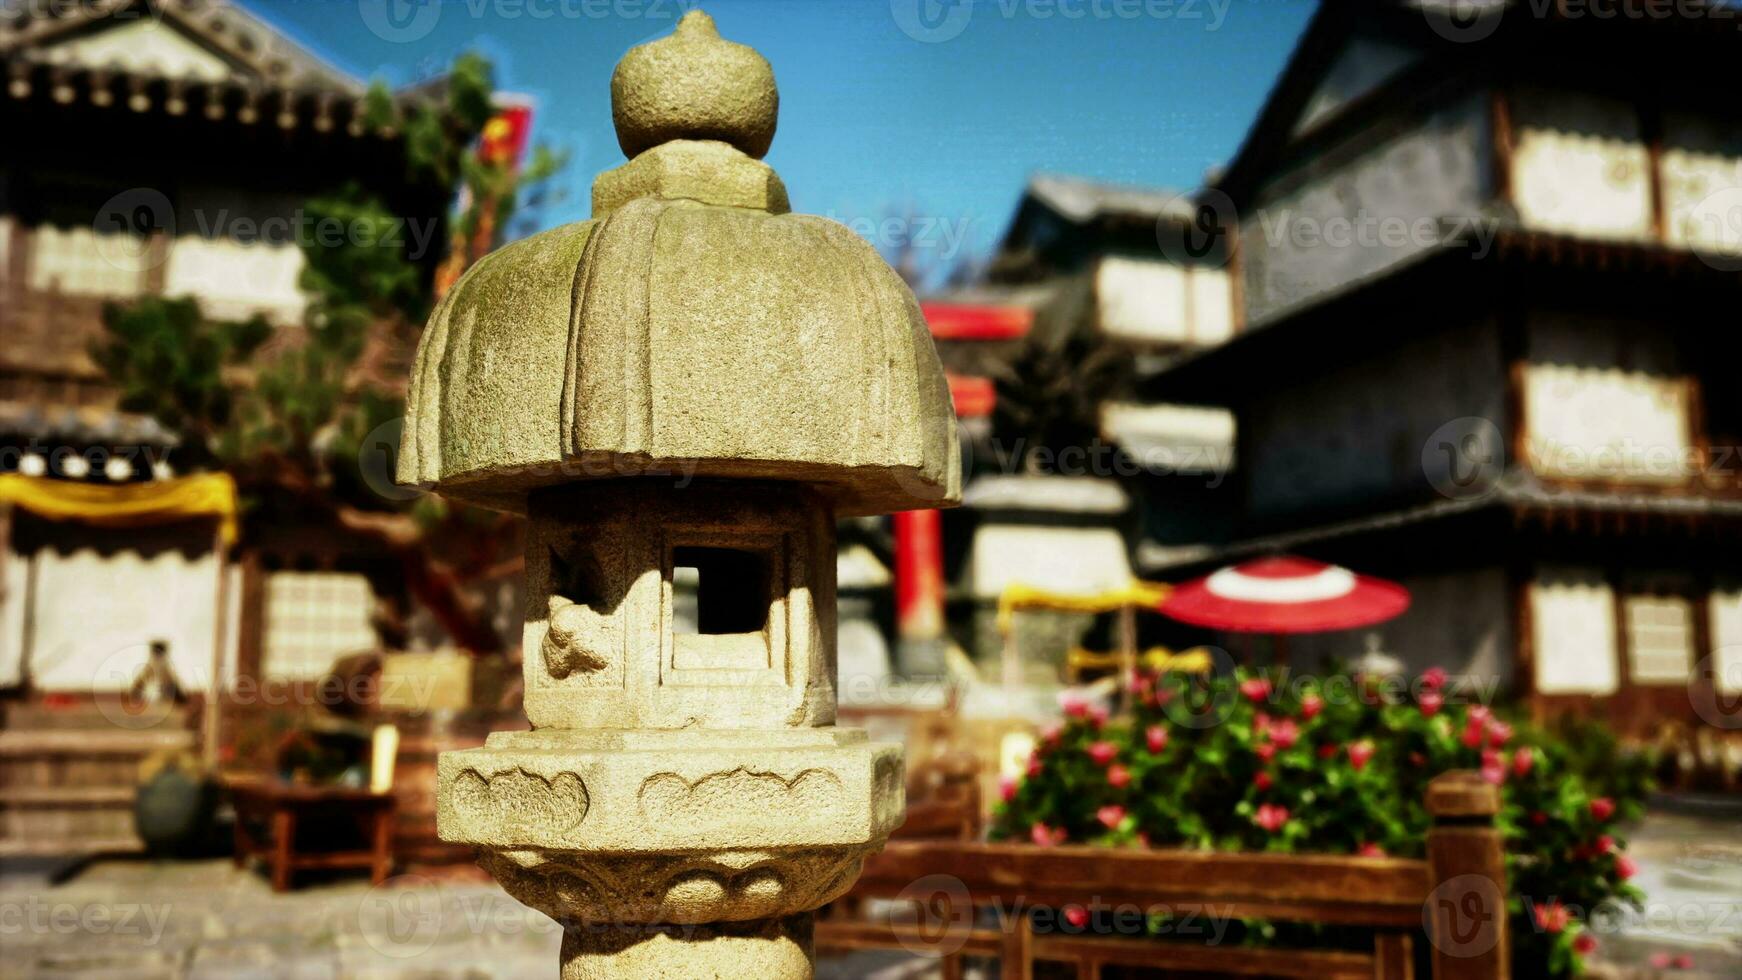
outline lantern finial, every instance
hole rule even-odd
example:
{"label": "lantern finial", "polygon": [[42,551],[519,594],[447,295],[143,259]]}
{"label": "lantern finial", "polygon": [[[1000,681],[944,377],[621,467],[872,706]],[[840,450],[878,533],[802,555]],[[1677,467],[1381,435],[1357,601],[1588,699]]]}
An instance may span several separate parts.
{"label": "lantern finial", "polygon": [[761,158],[771,145],[778,116],[778,94],[771,66],[754,48],[721,39],[711,17],[698,9],[684,15],[673,34],[631,49],[617,66],[611,84],[614,123],[621,148],[631,158],[651,148],[673,140],[715,140],[727,143],[752,157]]}

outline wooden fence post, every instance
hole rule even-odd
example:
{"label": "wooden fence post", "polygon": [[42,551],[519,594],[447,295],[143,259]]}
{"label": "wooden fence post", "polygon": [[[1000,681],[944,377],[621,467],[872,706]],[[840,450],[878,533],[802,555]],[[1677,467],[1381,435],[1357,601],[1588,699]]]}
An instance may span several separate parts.
{"label": "wooden fence post", "polygon": [[1428,786],[1426,803],[1434,824],[1426,838],[1432,886],[1423,916],[1431,946],[1434,980],[1510,980],[1510,947],[1506,909],[1506,886],[1503,839],[1493,820],[1501,804],[1498,789],[1471,771],[1454,771],[1437,776]]}

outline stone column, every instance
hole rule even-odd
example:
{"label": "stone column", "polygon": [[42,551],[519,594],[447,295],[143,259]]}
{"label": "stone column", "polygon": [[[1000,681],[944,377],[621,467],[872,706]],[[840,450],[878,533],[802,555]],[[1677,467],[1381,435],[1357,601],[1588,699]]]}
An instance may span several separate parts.
{"label": "stone column", "polygon": [[773,136],[777,99],[771,68],[753,50],[720,40],[706,14],[688,13],[673,35],[629,52],[612,80],[614,118],[629,162],[594,182],[594,218],[513,244],[481,260],[445,296],[424,333],[413,381],[398,479],[457,499],[526,514],[525,706],[533,731],[493,733],[484,747],[442,754],[438,765],[439,831],[443,839],[477,846],[481,862],[513,896],[563,924],[562,977],[810,977],[812,911],[846,891],[904,815],[901,749],[836,726],[835,517],[954,505],[961,498],[954,420],[941,368],[912,295],[869,245],[835,223],[789,213],[784,185],[760,158]]}

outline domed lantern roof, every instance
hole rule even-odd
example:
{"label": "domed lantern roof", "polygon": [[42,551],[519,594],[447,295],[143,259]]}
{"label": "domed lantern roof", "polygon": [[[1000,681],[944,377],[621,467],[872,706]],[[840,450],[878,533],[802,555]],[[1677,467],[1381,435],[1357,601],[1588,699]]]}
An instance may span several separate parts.
{"label": "domed lantern roof", "polygon": [[418,351],[398,472],[400,482],[497,509],[522,512],[528,490],[580,480],[660,474],[799,481],[815,485],[845,515],[952,505],[960,501],[959,450],[949,388],[912,292],[871,246],[837,222],[790,212],[782,180],[760,159],[773,138],[779,100],[770,66],[755,50],[720,39],[709,16],[692,10],[671,35],[629,51],[611,81],[617,139],[631,161],[596,178],[592,218],[518,241],[484,257],[457,282],[432,315]]}

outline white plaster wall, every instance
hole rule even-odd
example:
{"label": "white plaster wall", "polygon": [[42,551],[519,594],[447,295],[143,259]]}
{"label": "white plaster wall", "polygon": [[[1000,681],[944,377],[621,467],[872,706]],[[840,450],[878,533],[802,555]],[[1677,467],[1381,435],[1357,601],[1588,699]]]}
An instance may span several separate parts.
{"label": "white plaster wall", "polygon": [[1664,144],[1660,162],[1665,212],[1665,237],[1670,243],[1742,255],[1742,123],[1707,119],[1686,114],[1666,113],[1664,121]]}
{"label": "white plaster wall", "polygon": [[164,294],[171,297],[192,296],[200,300],[203,312],[214,318],[240,320],[258,313],[279,324],[299,322],[308,303],[297,282],[305,264],[301,251],[295,244],[258,242],[251,244],[186,235],[176,238],[170,248],[164,274]]}
{"label": "white plaster wall", "polygon": [[1513,94],[1513,116],[1515,131],[1512,182],[1514,203],[1521,221],[1528,227],[1595,238],[1643,240],[1651,236],[1652,222],[1649,159],[1636,109],[1624,102],[1577,92],[1524,89]]}
{"label": "white plaster wall", "polygon": [[220,81],[230,77],[230,70],[223,60],[195,43],[180,31],[154,18],[141,16],[129,23],[117,17],[117,25],[93,34],[76,35],[69,40],[45,47],[44,54],[49,61],[113,67],[128,71],[205,81]]}
{"label": "white plaster wall", "polygon": [[1213,344],[1226,339],[1231,334],[1232,306],[1231,285],[1226,270],[1204,266],[1186,266],[1163,260],[1108,256],[1096,264],[1095,289],[1099,326],[1112,337],[1162,344]]}
{"label": "white plaster wall", "polygon": [[1614,480],[1663,485],[1680,483],[1692,475],[1691,394],[1675,342],[1654,323],[1540,311],[1531,312],[1527,326],[1527,368],[1524,406],[1528,464],[1537,474],[1570,479]]}
{"label": "white plaster wall", "polygon": [[1529,588],[1536,691],[1543,694],[1577,694],[1605,695],[1615,693],[1619,682],[1618,639],[1616,634],[1615,595],[1602,569],[1594,566],[1540,565]]}
{"label": "white plaster wall", "polygon": [[1712,667],[1715,685],[1720,692],[1728,694],[1742,694],[1742,580],[1732,578],[1718,583],[1709,600]]}
{"label": "white plaster wall", "polygon": [[[172,666],[188,690],[205,690],[210,680],[217,591],[217,569],[209,527],[199,522],[182,527],[123,531],[58,525],[51,532],[53,546],[38,549],[33,555],[8,554],[7,593],[4,602],[5,645],[0,650],[0,678],[15,684],[26,656],[33,684],[40,690],[78,692],[124,690],[146,660],[149,643],[156,638],[169,641]],[[240,588],[237,569],[231,567],[224,671],[226,679],[234,677]],[[24,648],[26,605],[33,625],[28,651]],[[35,561],[34,588],[26,588],[27,565]]]}
{"label": "white plaster wall", "polygon": [[974,597],[994,600],[1012,583],[1070,594],[1094,594],[1125,586],[1133,579],[1124,540],[1116,529],[988,523],[976,530],[972,547],[969,580]]}
{"label": "white plaster wall", "polygon": [[34,291],[57,291],[65,294],[128,298],[142,295],[151,258],[146,238],[135,234],[115,232],[99,233],[89,225],[64,228],[44,225],[32,230],[25,284]]}

